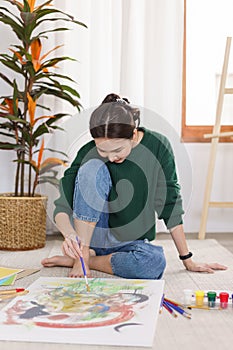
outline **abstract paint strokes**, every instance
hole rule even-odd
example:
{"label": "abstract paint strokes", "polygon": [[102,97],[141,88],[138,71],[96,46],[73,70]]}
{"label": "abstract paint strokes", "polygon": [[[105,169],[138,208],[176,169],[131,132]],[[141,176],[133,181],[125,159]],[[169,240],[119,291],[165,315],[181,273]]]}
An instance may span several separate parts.
{"label": "abstract paint strokes", "polygon": [[[92,278],[88,279],[91,292],[87,292],[84,279],[41,277],[30,286],[28,295],[17,298],[7,305],[0,313],[0,339],[21,340],[29,341],[33,337],[34,341],[48,342],[60,342],[92,344],[106,344],[119,345],[140,344],[141,341],[143,346],[152,341],[164,284],[162,281]],[[140,337],[132,336],[132,332],[137,333],[138,328],[147,333],[146,343]]]}

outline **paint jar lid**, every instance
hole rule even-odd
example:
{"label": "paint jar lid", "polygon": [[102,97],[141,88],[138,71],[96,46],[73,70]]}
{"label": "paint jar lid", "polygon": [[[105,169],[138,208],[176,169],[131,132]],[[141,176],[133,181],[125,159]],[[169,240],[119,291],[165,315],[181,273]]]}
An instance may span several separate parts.
{"label": "paint jar lid", "polygon": [[220,302],[228,302],[229,294],[226,292],[222,292],[219,294],[220,300]]}
{"label": "paint jar lid", "polygon": [[207,292],[207,296],[209,301],[215,301],[216,299],[216,292],[212,291],[208,291],[210,292]]}
{"label": "paint jar lid", "polygon": [[195,291],[196,298],[197,297],[204,297],[204,293],[205,295],[204,291],[200,290],[199,290]]}

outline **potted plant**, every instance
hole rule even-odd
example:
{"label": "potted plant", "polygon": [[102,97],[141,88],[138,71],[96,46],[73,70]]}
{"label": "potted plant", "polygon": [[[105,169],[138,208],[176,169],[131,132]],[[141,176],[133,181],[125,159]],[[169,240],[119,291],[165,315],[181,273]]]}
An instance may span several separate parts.
{"label": "potted plant", "polygon": [[[69,85],[75,82],[70,78],[57,72],[56,67],[60,62],[74,59],[64,56],[53,56],[61,46],[57,46],[44,53],[43,44],[48,39],[51,33],[68,30],[68,28],[60,26],[61,21],[72,23],[86,27],[83,23],[76,20],[71,16],[53,7],[53,0],[46,1],[37,5],[35,0],[23,0],[23,2],[12,0],[2,0],[7,4],[0,6],[0,22],[7,26],[15,34],[17,41],[11,45],[6,53],[0,53],[0,63],[5,67],[5,71],[14,75],[13,79],[4,72],[0,72],[0,84],[7,84],[10,88],[11,94],[4,96],[0,96],[0,150],[15,151],[15,176],[14,193],[1,194],[0,199],[0,249],[19,250],[36,249],[44,246],[45,242],[46,222],[46,196],[39,195],[36,190],[38,184],[44,182],[57,183],[55,167],[65,164],[64,155],[60,152],[59,157],[45,156],[48,152],[59,152],[52,149],[48,150],[45,146],[44,135],[61,128],[56,123],[68,115],[64,113],[54,114],[44,102],[46,96],[52,96],[56,99],[60,99],[70,104],[79,111],[81,106],[79,101],[80,97],[77,91]],[[54,28],[49,28],[49,23],[58,23]],[[43,30],[42,25],[47,28]]]}

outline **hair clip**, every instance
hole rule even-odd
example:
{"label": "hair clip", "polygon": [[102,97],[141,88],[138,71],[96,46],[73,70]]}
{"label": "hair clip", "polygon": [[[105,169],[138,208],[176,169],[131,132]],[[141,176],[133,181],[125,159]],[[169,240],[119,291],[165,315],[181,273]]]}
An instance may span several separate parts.
{"label": "hair clip", "polygon": [[116,102],[123,104],[128,104],[126,100],[121,98],[117,98],[119,99],[116,99]]}

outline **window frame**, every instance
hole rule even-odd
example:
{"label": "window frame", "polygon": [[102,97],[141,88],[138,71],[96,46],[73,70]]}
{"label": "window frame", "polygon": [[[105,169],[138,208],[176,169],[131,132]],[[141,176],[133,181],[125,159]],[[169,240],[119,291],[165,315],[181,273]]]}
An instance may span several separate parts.
{"label": "window frame", "polygon": [[[184,19],[183,42],[183,58],[182,81],[182,117],[181,134],[181,138],[182,142],[201,143],[207,143],[211,142],[211,138],[204,138],[204,134],[211,134],[213,131],[213,125],[187,125],[186,122],[186,34],[187,4],[187,0],[184,0]],[[233,132],[233,125],[222,125],[220,131],[223,132]],[[233,137],[220,137],[218,142],[222,142],[226,143],[233,142]]]}

